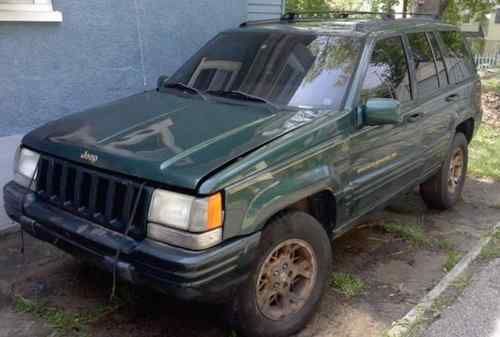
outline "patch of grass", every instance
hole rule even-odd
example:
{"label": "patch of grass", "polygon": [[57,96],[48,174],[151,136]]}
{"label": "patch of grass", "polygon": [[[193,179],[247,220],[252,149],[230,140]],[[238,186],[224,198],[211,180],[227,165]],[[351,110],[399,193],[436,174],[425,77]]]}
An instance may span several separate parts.
{"label": "patch of grass", "polygon": [[443,268],[445,272],[450,272],[456,265],[460,260],[462,257],[462,253],[458,252],[454,250],[450,250],[447,254],[447,258]]}
{"label": "patch of grass", "polygon": [[466,271],[454,282],[450,285],[456,290],[451,292],[447,291],[433,301],[430,307],[425,309],[421,308],[417,304],[417,317],[415,321],[411,323],[407,321],[398,321],[397,324],[408,329],[402,334],[396,333],[395,335],[391,334],[387,331],[383,333],[381,337],[421,337],[426,328],[442,315],[443,311],[452,306],[456,301],[465,288],[469,285],[472,277],[472,274],[468,271]]}
{"label": "patch of grass", "polygon": [[446,239],[435,239],[434,242],[434,246],[441,250],[448,252],[454,250],[454,246],[452,242],[450,240]]}
{"label": "patch of grass", "polygon": [[442,312],[444,310],[450,306],[455,302],[455,298],[446,296],[441,296],[436,299],[432,304],[430,309],[430,313],[431,313],[433,317],[438,317]]}
{"label": "patch of grass", "polygon": [[384,224],[383,227],[385,231],[395,234],[405,240],[408,241],[414,245],[420,247],[426,247],[430,246],[431,242],[426,236],[421,226],[413,224],[405,224],[393,223],[389,222]]}
{"label": "patch of grass", "polygon": [[497,230],[494,234],[491,240],[482,250],[479,257],[482,260],[490,260],[498,258],[500,258],[500,230]]}
{"label": "patch of grass", "polygon": [[470,145],[469,154],[469,173],[478,177],[487,177],[496,180],[500,180],[500,129],[496,129],[485,124],[482,124]]}
{"label": "patch of grass", "polygon": [[495,78],[491,78],[482,80],[482,87],[484,91],[492,91],[499,92],[500,90],[500,78],[494,77]]}
{"label": "patch of grass", "polygon": [[464,274],[459,277],[453,282],[451,286],[453,287],[461,293],[470,285],[472,279],[472,275],[470,273],[466,272]]}
{"label": "patch of grass", "polygon": [[86,329],[85,323],[86,319],[78,314],[71,314],[53,307],[49,307],[47,303],[31,301],[21,297],[17,297],[15,303],[16,312],[28,313],[44,320],[61,335],[75,334],[84,333]]}
{"label": "patch of grass", "polygon": [[47,322],[55,331],[57,336],[87,336],[88,324],[95,322],[104,316],[117,309],[117,306],[100,306],[91,312],[81,313],[71,313],[59,308],[49,306],[46,302],[31,301],[20,296],[17,296],[15,300],[15,309],[17,312],[31,314]]}
{"label": "patch of grass", "polygon": [[345,273],[334,273],[331,282],[331,286],[338,292],[348,297],[354,297],[360,295],[366,287],[365,283],[357,277],[353,275]]}

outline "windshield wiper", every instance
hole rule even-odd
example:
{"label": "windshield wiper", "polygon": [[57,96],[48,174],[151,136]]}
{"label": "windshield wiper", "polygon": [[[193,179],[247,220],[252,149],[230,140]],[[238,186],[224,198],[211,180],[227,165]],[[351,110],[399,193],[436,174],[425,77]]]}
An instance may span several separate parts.
{"label": "windshield wiper", "polygon": [[280,109],[277,105],[266,99],[265,98],[253,95],[240,91],[236,91],[214,90],[209,90],[204,93],[206,93],[212,95],[223,97],[231,98],[235,99],[244,100],[263,103],[271,107],[276,110],[280,110]]}
{"label": "windshield wiper", "polygon": [[207,100],[206,96],[200,90],[185,84],[181,82],[168,82],[163,86],[166,88],[172,88],[179,89],[181,90],[190,92],[190,93],[198,95],[204,99],[202,100]]}

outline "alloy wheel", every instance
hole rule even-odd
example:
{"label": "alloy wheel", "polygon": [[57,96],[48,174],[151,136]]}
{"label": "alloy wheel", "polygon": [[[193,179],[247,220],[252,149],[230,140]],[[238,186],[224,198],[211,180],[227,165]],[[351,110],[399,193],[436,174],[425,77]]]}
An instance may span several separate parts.
{"label": "alloy wheel", "polygon": [[263,315],[272,320],[280,320],[285,318],[291,314],[298,312],[305,304],[313,289],[316,281],[318,268],[315,254],[311,246],[306,241],[295,239],[291,239],[283,242],[273,249],[262,265],[257,280],[257,306]]}

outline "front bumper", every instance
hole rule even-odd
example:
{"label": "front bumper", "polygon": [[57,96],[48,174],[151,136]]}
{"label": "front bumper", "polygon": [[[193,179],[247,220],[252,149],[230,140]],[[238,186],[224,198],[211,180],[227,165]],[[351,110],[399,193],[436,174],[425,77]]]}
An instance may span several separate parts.
{"label": "front bumper", "polygon": [[[237,285],[247,278],[260,238],[260,233],[226,242],[216,247],[202,251],[191,251],[145,239],[140,241],[110,230],[74,215],[40,200],[35,193],[30,191],[14,182],[10,182],[4,188],[4,201],[6,212],[14,221],[19,222],[24,230],[36,238],[50,243],[71,254],[90,261],[109,272],[115,268],[121,278],[136,284],[145,284],[182,299],[194,299],[208,301],[220,301],[232,295]],[[119,259],[115,259],[117,249],[122,250]]]}

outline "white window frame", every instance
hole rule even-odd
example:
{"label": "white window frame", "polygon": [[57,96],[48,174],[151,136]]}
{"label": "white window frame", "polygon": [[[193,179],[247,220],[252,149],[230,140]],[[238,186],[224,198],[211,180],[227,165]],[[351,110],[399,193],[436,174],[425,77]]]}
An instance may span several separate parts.
{"label": "white window frame", "polygon": [[15,22],[62,22],[63,18],[62,13],[54,10],[52,0],[0,0],[0,21]]}
{"label": "white window frame", "polygon": [[[230,80],[222,90],[227,90],[231,87],[235,80],[242,66],[241,62],[228,61],[224,60],[208,60],[204,57],[193,74],[188,84],[190,86],[194,86],[198,78],[202,71],[209,69],[213,69],[225,71],[232,73]],[[212,83],[210,83],[208,90],[211,90]],[[215,79],[215,75],[211,80],[211,82]]]}

